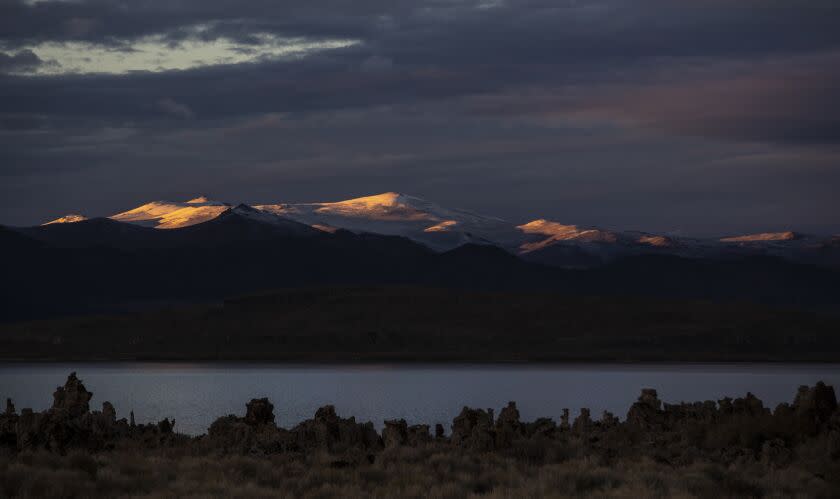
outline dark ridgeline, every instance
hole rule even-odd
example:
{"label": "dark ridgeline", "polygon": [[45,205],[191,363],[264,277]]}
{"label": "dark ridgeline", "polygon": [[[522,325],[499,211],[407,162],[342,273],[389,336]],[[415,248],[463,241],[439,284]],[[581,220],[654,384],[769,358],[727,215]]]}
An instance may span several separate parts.
{"label": "dark ridgeline", "polygon": [[[410,425],[404,420],[387,420],[380,435],[370,423],[338,416],[332,405],[319,408],[314,417],[286,430],[278,425],[269,399],[255,399],[247,404],[245,417],[230,415],[216,419],[205,436],[193,437],[177,434],[174,420],[143,425],[117,418],[113,405],[104,401],[102,411],[89,411],[91,395],[74,373],[55,393],[53,407],[40,413],[25,408],[19,415],[10,400],[0,419],[0,446],[7,459],[33,463],[32,453],[41,451],[78,456],[66,464],[53,460],[52,467],[77,466],[80,459],[93,469],[90,479],[97,480],[97,469],[118,456],[131,455],[134,461],[160,463],[176,455],[178,460],[211,458],[210,464],[234,455],[267,460],[277,467],[313,466],[348,474],[348,480],[359,480],[374,489],[383,488],[388,474],[400,475],[398,464],[416,466],[415,471],[435,472],[435,462],[463,463],[476,462],[487,473],[509,474],[513,468],[581,471],[582,467],[593,465],[612,469],[616,484],[593,483],[577,492],[614,488],[633,480],[633,467],[646,462],[648,478],[655,479],[657,470],[686,481],[704,477],[719,481],[719,490],[732,495],[761,495],[772,490],[765,487],[792,487],[788,491],[816,490],[829,497],[840,491],[840,474],[834,473],[840,464],[840,415],[834,389],[820,382],[813,387],[799,387],[792,404],[783,403],[771,411],[754,396],[693,403],[663,404],[653,389],[645,389],[622,421],[607,411],[596,421],[585,408],[573,422],[565,410],[559,421],[544,417],[531,422],[523,422],[513,401],[494,416],[493,410],[464,408],[453,421],[448,436],[440,424],[431,433],[429,424]],[[298,475],[278,485],[283,491],[302,476]],[[80,452],[101,456],[90,462],[78,457]],[[169,485],[165,483],[145,484],[142,490]],[[669,487],[667,483],[653,483],[654,487]],[[0,476],[7,472],[0,461]],[[384,473],[378,480],[368,476]]]}
{"label": "dark ridgeline", "polygon": [[[693,259],[654,253],[627,257],[586,270],[571,270],[524,260],[496,247],[469,244],[441,254],[402,237],[352,233],[342,230],[327,234],[297,222],[275,218],[268,224],[248,207],[236,207],[209,221],[180,229],[158,230],[105,219],[12,230],[0,227],[0,263],[4,283],[0,297],[0,320],[8,321],[131,310],[164,304],[215,301],[226,297],[287,288],[325,286],[402,285],[504,291],[549,291],[571,295],[640,296],[750,302],[835,310],[840,300],[840,271],[834,268],[794,263],[779,258],[750,253]],[[580,255],[570,255],[570,264],[579,263]]]}

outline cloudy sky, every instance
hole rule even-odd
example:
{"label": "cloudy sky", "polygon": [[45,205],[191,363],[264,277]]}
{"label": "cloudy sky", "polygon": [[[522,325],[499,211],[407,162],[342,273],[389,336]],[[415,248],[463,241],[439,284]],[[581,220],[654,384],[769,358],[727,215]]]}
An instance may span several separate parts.
{"label": "cloudy sky", "polygon": [[0,224],[31,225],[70,212],[104,216],[155,199],[185,200],[203,194],[223,201],[256,203],[328,201],[393,190],[519,222],[541,217],[567,223],[701,235],[786,229],[840,234],[840,2],[831,0],[315,0],[0,0]]}

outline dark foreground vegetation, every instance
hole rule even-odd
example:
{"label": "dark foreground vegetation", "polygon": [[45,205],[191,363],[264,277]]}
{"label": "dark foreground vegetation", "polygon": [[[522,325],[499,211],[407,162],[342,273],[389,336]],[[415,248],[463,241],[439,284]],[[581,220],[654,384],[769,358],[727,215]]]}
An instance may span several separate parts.
{"label": "dark foreground vegetation", "polygon": [[830,361],[840,361],[840,317],[808,311],[744,303],[723,303],[638,297],[586,297],[554,293],[494,292],[396,287],[293,290],[226,300],[220,303],[122,315],[70,318],[0,325],[0,358],[30,360],[279,360],[302,361],[555,361],[559,360]]}
{"label": "dark foreground vegetation", "polygon": [[270,400],[257,398],[247,404],[245,417],[230,415],[215,420],[206,435],[194,438],[178,434],[172,421],[143,425],[117,418],[113,406],[105,401],[102,411],[89,411],[90,394],[73,373],[55,393],[53,407],[39,414],[25,408],[19,415],[10,401],[0,420],[0,497],[212,496],[223,497],[556,497],[579,496],[626,497],[837,497],[840,492],[840,413],[833,388],[822,384],[800,388],[792,404],[781,404],[772,411],[750,393],[742,398],[671,405],[660,403],[654,390],[644,390],[623,421],[606,412],[596,421],[585,408],[573,422],[565,410],[558,421],[546,418],[523,423],[513,402],[500,411],[464,408],[447,433],[442,426],[409,425],[403,420],[387,421],[380,435],[371,424],[339,417],[331,406],[321,407],[313,417],[288,430],[276,424]]}

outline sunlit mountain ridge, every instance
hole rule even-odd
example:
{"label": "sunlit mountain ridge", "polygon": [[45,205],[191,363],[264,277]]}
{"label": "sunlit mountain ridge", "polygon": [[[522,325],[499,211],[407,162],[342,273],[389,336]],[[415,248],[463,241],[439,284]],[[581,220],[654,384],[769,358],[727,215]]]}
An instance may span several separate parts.
{"label": "sunlit mountain ridge", "polygon": [[724,242],[582,226],[541,219],[519,225],[496,218],[443,207],[412,196],[390,193],[334,203],[253,205],[220,203],[202,197],[180,202],[152,202],[110,217],[65,217],[59,222],[32,227],[0,227],[0,261],[6,262],[4,296],[7,320],[158,306],[162,303],[212,301],[270,290],[319,287],[370,286],[410,286],[516,292],[553,292],[590,295],[650,296],[704,300],[747,300],[763,303],[834,307],[840,300],[837,277],[840,272],[840,238],[798,237],[757,237],[755,241]]}
{"label": "sunlit mountain ridge", "polygon": [[[670,254],[687,257],[718,257],[740,252],[766,254],[807,262],[812,253],[831,262],[835,260],[836,237],[810,236],[791,231],[771,232],[701,239],[634,231],[620,231],[562,223],[542,218],[518,225],[500,218],[478,214],[467,210],[445,207],[421,198],[397,192],[385,193],[332,202],[258,204],[254,205],[240,204],[236,206],[201,196],[185,201],[155,201],[109,216],[112,220],[158,229],[180,229],[211,221],[231,211],[264,223],[277,224],[293,221],[326,233],[345,230],[358,234],[374,234],[404,237],[438,251],[447,251],[468,243],[498,246],[528,260],[569,267],[590,266],[611,261],[622,256],[652,254]],[[72,214],[51,221],[46,224],[72,223],[87,220],[84,215]]]}
{"label": "sunlit mountain ridge", "polygon": [[381,194],[335,202],[258,205],[254,207],[303,223],[320,228],[338,228],[360,233],[373,233],[387,235],[403,236],[437,250],[448,250],[467,243],[495,244],[507,247],[516,244],[517,235],[513,225],[501,219],[477,214],[466,210],[446,208],[424,199],[395,192],[387,192]]}
{"label": "sunlit mountain ridge", "polygon": [[59,224],[66,223],[72,223],[87,220],[87,217],[77,214],[73,214],[71,213],[55,219],[45,223],[43,225]]}
{"label": "sunlit mountain ridge", "polygon": [[108,217],[114,220],[132,223],[144,226],[164,229],[181,228],[214,219],[230,208],[228,204],[212,201],[203,196],[183,202],[154,201]]}
{"label": "sunlit mountain ridge", "polygon": [[777,232],[761,233],[733,236],[721,238],[721,242],[759,242],[782,241],[789,241],[797,239],[801,239],[801,235],[791,231],[785,231],[783,232]]}

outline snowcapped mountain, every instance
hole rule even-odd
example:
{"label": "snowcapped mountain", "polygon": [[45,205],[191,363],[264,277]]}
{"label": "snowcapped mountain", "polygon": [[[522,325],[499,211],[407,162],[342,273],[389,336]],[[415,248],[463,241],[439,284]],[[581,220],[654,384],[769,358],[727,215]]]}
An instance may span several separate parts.
{"label": "snowcapped mountain", "polygon": [[154,201],[135,208],[109,217],[114,220],[132,223],[139,225],[161,229],[171,229],[184,227],[212,220],[231,207],[227,204],[210,200],[203,196],[184,202]]}
{"label": "snowcapped mountain", "polygon": [[535,251],[555,243],[564,242],[616,244],[648,246],[655,247],[670,247],[676,244],[675,240],[666,236],[637,232],[617,232],[596,228],[581,228],[575,225],[566,225],[543,219],[539,219],[516,227],[526,235],[526,241],[519,247],[524,252]]}
{"label": "snowcapped mountain", "polygon": [[[395,192],[386,193],[333,202],[267,204],[251,206],[244,204],[234,206],[202,196],[182,202],[156,201],[107,217],[112,220],[154,229],[183,229],[228,217],[236,217],[281,228],[288,234],[307,235],[345,230],[353,233],[401,236],[440,252],[448,251],[468,243],[497,246],[531,261],[562,267],[590,267],[628,256],[648,254],[665,254],[694,258],[718,258],[741,255],[769,255],[802,262],[815,262],[840,265],[837,239],[805,235],[788,231],[728,236],[723,238],[695,239],[632,231],[619,231],[565,224],[545,219],[537,219],[519,226],[498,218],[480,215],[466,210],[447,208],[421,198]],[[86,221],[83,215],[71,214],[51,221],[44,225]]]}
{"label": "snowcapped mountain", "polygon": [[783,232],[779,232],[761,233],[733,236],[721,238],[720,241],[726,243],[761,243],[785,241],[791,241],[799,239],[803,239],[801,235],[791,231],[787,231]]}
{"label": "snowcapped mountain", "polygon": [[836,244],[840,241],[840,236],[831,236],[827,237],[789,231],[777,232],[760,233],[720,238],[719,243],[730,253],[734,252],[738,254],[756,254],[773,256],[796,262],[840,267],[840,245]]}
{"label": "snowcapped mountain", "polygon": [[660,253],[667,250],[676,251],[681,244],[671,237],[640,232],[620,232],[591,227],[583,228],[576,225],[568,225],[544,219],[539,219],[516,227],[523,235],[523,240],[518,249],[520,254],[526,259],[542,263],[573,267],[584,267],[606,262],[621,256],[655,252]]}
{"label": "snowcapped mountain", "polygon": [[50,221],[41,225],[46,225],[68,223],[73,223],[82,221],[87,220],[87,217],[79,214],[69,214]]}
{"label": "snowcapped mountain", "polygon": [[300,236],[307,236],[320,233],[320,231],[308,225],[272,213],[259,210],[245,204],[239,204],[220,215],[216,220],[219,220],[226,217],[233,217],[251,222],[255,222],[272,227],[274,233],[281,231],[287,235]]}
{"label": "snowcapped mountain", "polygon": [[[342,229],[357,233],[403,236],[439,251],[444,251],[469,243],[498,245],[515,250],[521,237],[512,224],[497,218],[483,216],[464,210],[445,208],[423,199],[394,192],[387,193],[335,202],[289,204],[285,203],[251,206],[242,204],[233,209],[230,204],[210,200],[203,196],[183,202],[155,201],[108,217],[113,220],[160,229],[172,229],[183,228],[210,221],[231,210],[237,211],[240,215],[274,224],[292,220],[329,233]],[[74,221],[64,217],[53,222],[60,223]]]}
{"label": "snowcapped mountain", "polygon": [[330,232],[340,228],[353,232],[403,236],[438,250],[448,250],[467,243],[494,244],[506,247],[515,246],[518,236],[512,224],[497,218],[483,216],[465,210],[445,208],[423,199],[394,192],[380,194],[335,202],[259,205],[254,208],[284,217]]}
{"label": "snowcapped mountain", "polygon": [[614,243],[618,241],[619,236],[615,233],[594,228],[588,229],[582,229],[575,225],[566,225],[543,219],[539,219],[517,227],[525,236],[525,241],[520,246],[520,250],[524,253],[537,251],[553,244],[561,242],[602,243]]}

